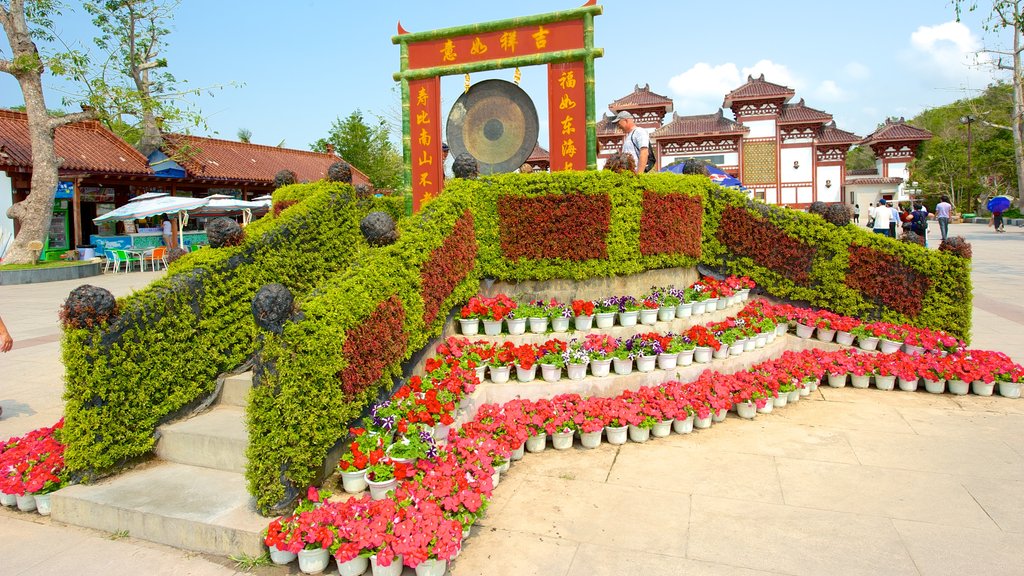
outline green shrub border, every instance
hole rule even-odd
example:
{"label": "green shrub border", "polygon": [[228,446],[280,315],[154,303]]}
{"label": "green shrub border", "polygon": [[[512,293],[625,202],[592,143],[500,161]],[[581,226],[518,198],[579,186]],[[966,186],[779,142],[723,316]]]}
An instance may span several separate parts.
{"label": "green shrub border", "polygon": [[344,270],[351,259],[368,248],[359,231],[359,219],[373,209],[393,210],[386,201],[356,199],[351,186],[325,182],[281,188],[274,198],[301,197],[304,201],[288,208],[275,218],[271,214],[248,225],[244,242],[236,247],[199,250],[174,261],[167,276],[141,291],[119,300],[121,315],[105,325],[89,329],[65,329],[61,351],[66,370],[65,411],[66,466],[76,479],[88,480],[105,474],[153,450],[156,427],[209,395],[214,389],[217,375],[241,366],[256,350],[258,333],[251,312],[252,297],[266,283],[280,282],[302,297],[324,279]]}
{"label": "green shrub border", "polygon": [[[748,199],[740,192],[719,188],[712,192],[706,205],[702,264],[729,274],[747,275],[772,296],[803,302],[838,313],[863,319],[909,324],[919,327],[941,329],[969,342],[971,322],[971,292],[970,261],[949,254],[880,236],[852,225],[836,226],[813,214],[771,206]],[[772,270],[758,265],[750,258],[730,253],[717,238],[723,211],[728,205],[743,208],[817,250],[808,284],[800,285]],[[912,317],[878,304],[846,284],[850,245],[866,246],[894,257],[923,277],[931,279],[931,286],[923,296],[921,313]]]}

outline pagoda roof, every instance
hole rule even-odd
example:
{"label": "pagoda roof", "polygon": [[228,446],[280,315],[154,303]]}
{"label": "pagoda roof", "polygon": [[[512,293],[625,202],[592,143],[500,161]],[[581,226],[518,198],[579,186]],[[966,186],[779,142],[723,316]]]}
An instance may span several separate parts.
{"label": "pagoda roof", "polygon": [[652,92],[648,83],[643,88],[636,84],[633,92],[623,97],[616,100],[609,105],[609,109],[615,112],[632,109],[643,108],[661,108],[666,113],[673,111],[673,101],[665,96]]}
{"label": "pagoda roof", "polygon": [[753,100],[776,99],[780,98],[787,101],[795,95],[795,91],[788,87],[766,81],[763,72],[757,79],[749,75],[746,83],[728,93],[725,97],[723,107],[730,108],[734,102],[738,101]]}
{"label": "pagoda roof", "polygon": [[817,145],[842,144],[853,144],[861,141],[860,137],[853,133],[843,130],[837,128],[834,122],[830,122],[823,126],[817,137]]}
{"label": "pagoda roof", "polygon": [[885,142],[918,142],[928,140],[933,136],[931,132],[907,124],[904,118],[900,116],[899,120],[887,119],[884,124],[872,133],[863,139],[862,143],[867,144]]}
{"label": "pagoda roof", "polygon": [[[153,172],[144,156],[112,132],[96,121],[84,121],[64,125],[57,128],[54,137],[56,155],[61,159],[60,172],[80,172],[153,176]],[[0,165],[32,171],[32,156],[27,113],[0,109]]]}
{"label": "pagoda roof", "polygon": [[[279,171],[287,169],[295,173],[299,181],[316,181],[326,177],[328,168],[342,158],[332,153],[322,153],[181,134],[166,134],[164,138],[163,152],[177,161],[187,172],[190,177],[204,179],[241,180],[260,182],[272,182]],[[353,185],[370,183],[368,177],[352,165]]]}
{"label": "pagoda roof", "polygon": [[750,128],[724,117],[723,111],[719,109],[717,113],[704,115],[680,116],[674,113],[671,121],[657,130],[652,134],[652,138],[663,138],[734,134],[742,134],[749,132]]}
{"label": "pagoda roof", "polygon": [[596,123],[596,134],[599,136],[621,136],[625,134],[614,120],[615,116],[611,116],[604,114]]}
{"label": "pagoda roof", "polygon": [[815,109],[805,105],[804,99],[802,97],[797,103],[784,105],[778,121],[781,124],[804,124],[825,123],[832,120],[832,115],[820,110]]}
{"label": "pagoda roof", "polygon": [[541,161],[550,161],[550,155],[549,151],[545,149],[538,144],[535,144],[535,147],[533,151],[526,161],[527,163],[531,163]]}

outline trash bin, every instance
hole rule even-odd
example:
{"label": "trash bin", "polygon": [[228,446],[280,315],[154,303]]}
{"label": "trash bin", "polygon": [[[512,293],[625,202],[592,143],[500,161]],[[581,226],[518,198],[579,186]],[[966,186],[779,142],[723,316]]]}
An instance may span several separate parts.
{"label": "trash bin", "polygon": [[93,259],[95,256],[95,245],[86,244],[84,245],[78,245],[77,249],[79,256],[79,260],[84,261]]}

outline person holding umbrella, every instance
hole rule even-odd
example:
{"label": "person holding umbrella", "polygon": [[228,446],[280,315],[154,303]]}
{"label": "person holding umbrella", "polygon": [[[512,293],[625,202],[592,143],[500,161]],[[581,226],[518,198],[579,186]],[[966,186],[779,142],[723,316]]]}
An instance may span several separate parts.
{"label": "person holding umbrella", "polygon": [[992,225],[996,232],[1005,232],[1002,214],[1009,208],[1012,199],[1009,196],[1001,195],[992,198],[988,201],[986,206],[988,210],[992,212]]}

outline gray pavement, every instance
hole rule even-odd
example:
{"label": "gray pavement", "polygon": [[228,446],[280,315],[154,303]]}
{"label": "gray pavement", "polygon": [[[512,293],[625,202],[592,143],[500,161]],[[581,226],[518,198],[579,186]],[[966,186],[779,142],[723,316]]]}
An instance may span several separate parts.
{"label": "gray pavement", "polygon": [[[811,399],[747,422],[731,417],[709,430],[650,442],[529,455],[502,478],[489,512],[477,527],[451,572],[458,576],[537,575],[757,574],[1020,574],[1019,551],[1024,545],[1024,400],[822,388]],[[42,517],[4,509],[0,511],[0,575],[45,574],[71,568],[78,574],[238,574],[232,562],[93,531],[60,525]],[[15,339],[15,350],[0,357],[0,439],[52,423],[60,417],[62,387],[56,309],[80,281],[0,288],[0,310]],[[1024,363],[1024,229],[1014,227],[1001,235],[979,224],[951,225],[951,235],[963,235],[973,244],[974,316],[972,346],[1004,351]],[[135,273],[88,280],[119,295],[144,286],[160,273]],[[255,573],[281,574],[289,571],[269,566]]]}

